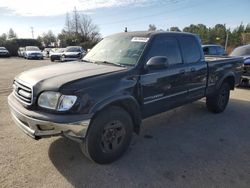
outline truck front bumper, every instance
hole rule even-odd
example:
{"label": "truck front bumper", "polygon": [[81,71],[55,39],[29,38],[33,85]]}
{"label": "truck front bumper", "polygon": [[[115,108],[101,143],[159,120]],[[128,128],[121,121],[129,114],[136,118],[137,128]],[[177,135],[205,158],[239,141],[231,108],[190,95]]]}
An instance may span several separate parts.
{"label": "truck front bumper", "polygon": [[35,139],[45,138],[46,137],[57,136],[61,135],[69,138],[76,141],[82,141],[86,135],[91,120],[90,115],[82,115],[82,119],[80,121],[78,116],[72,115],[72,119],[68,114],[66,118],[68,120],[65,122],[57,122],[65,119],[62,114],[58,115],[53,114],[53,115],[48,114],[48,117],[44,112],[43,114],[39,113],[40,117],[35,117],[36,113],[29,111],[34,115],[27,114],[28,109],[24,108],[15,98],[13,94],[9,94],[8,101],[10,110],[12,118],[18,127],[25,133],[29,136]]}

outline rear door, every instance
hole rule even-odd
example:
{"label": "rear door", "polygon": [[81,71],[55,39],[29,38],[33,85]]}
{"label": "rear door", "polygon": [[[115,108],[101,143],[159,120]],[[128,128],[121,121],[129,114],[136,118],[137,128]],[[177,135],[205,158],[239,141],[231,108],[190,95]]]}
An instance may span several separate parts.
{"label": "rear door", "polygon": [[189,101],[193,101],[198,99],[204,97],[205,93],[207,78],[207,65],[204,59],[204,54],[203,56],[202,52],[198,38],[197,38],[193,36],[183,36],[181,37],[180,38],[180,42],[184,60],[184,62],[186,65],[186,73],[188,76],[187,86],[188,88],[188,99]]}
{"label": "rear door", "polygon": [[186,98],[188,89],[187,86],[187,81],[188,77],[186,73],[185,65],[182,60],[180,48],[179,44],[176,38],[171,36],[162,35],[158,35],[153,39],[152,43],[145,60],[145,64],[151,57],[158,56],[166,56],[170,65],[166,68],[158,70],[151,70],[145,71],[145,73],[141,75],[140,79],[141,91],[142,95],[143,107],[142,111],[143,113],[143,117],[145,117],[158,113],[162,112],[184,103],[188,100]]}

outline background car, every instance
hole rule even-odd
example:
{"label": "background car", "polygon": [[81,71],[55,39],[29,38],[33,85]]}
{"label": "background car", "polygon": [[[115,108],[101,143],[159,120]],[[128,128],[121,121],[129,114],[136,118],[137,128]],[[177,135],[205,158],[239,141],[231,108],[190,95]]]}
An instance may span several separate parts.
{"label": "background car", "polygon": [[43,54],[40,49],[36,46],[27,46],[25,47],[24,58],[27,59],[43,59]]}
{"label": "background car", "polygon": [[25,47],[19,47],[18,50],[18,56],[20,57],[24,57]]}
{"label": "background car", "polygon": [[234,49],[230,55],[231,56],[238,56],[243,57],[244,61],[243,67],[244,71],[242,77],[242,83],[245,85],[249,85],[250,75],[250,44],[242,46],[241,46]]}
{"label": "background car", "polygon": [[62,62],[67,61],[78,60],[82,58],[86,53],[86,52],[82,47],[78,46],[68,46],[62,54],[60,59],[61,61]]}
{"label": "background car", "polygon": [[223,56],[228,54],[226,53],[224,48],[220,45],[210,44],[206,44],[208,45],[202,45],[202,50],[203,48],[204,55],[216,55]]}
{"label": "background car", "polygon": [[62,55],[65,49],[66,48],[55,48],[51,50],[49,54],[50,59],[52,62],[56,60],[60,60],[61,59],[61,55]]}
{"label": "background car", "polygon": [[53,48],[44,48],[43,52],[42,52],[44,57],[47,57],[48,59],[50,52]]}
{"label": "background car", "polygon": [[0,47],[0,56],[3,57],[9,57],[10,55],[8,50],[4,47]]}

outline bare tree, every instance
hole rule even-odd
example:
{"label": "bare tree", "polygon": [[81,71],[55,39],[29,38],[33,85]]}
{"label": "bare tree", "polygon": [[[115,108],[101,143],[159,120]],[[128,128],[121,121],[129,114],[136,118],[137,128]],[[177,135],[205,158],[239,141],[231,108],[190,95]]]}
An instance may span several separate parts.
{"label": "bare tree", "polygon": [[66,14],[65,26],[61,33],[57,36],[60,41],[62,46],[73,45],[81,45],[85,47],[86,48],[90,48],[94,45],[99,41],[101,37],[99,31],[98,26],[94,24],[92,20],[89,16],[82,14],[79,13],[76,8],[75,8],[71,16],[70,14]]}
{"label": "bare tree", "polygon": [[71,22],[69,13],[66,13],[65,27],[65,29],[67,32],[71,32]]}
{"label": "bare tree", "polygon": [[72,24],[73,29],[75,32],[76,35],[79,31],[80,26],[79,28],[80,25],[80,15],[75,6],[73,13],[73,17]]}
{"label": "bare tree", "polygon": [[149,31],[156,31],[157,27],[153,24],[149,24],[148,32]]}

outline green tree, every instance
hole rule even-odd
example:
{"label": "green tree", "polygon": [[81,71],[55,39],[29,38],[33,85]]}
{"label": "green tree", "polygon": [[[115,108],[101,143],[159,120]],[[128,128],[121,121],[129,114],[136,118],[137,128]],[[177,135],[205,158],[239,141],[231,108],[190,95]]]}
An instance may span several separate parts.
{"label": "green tree", "polygon": [[170,27],[170,31],[175,32],[181,32],[181,31],[178,27],[174,26],[175,27]]}

